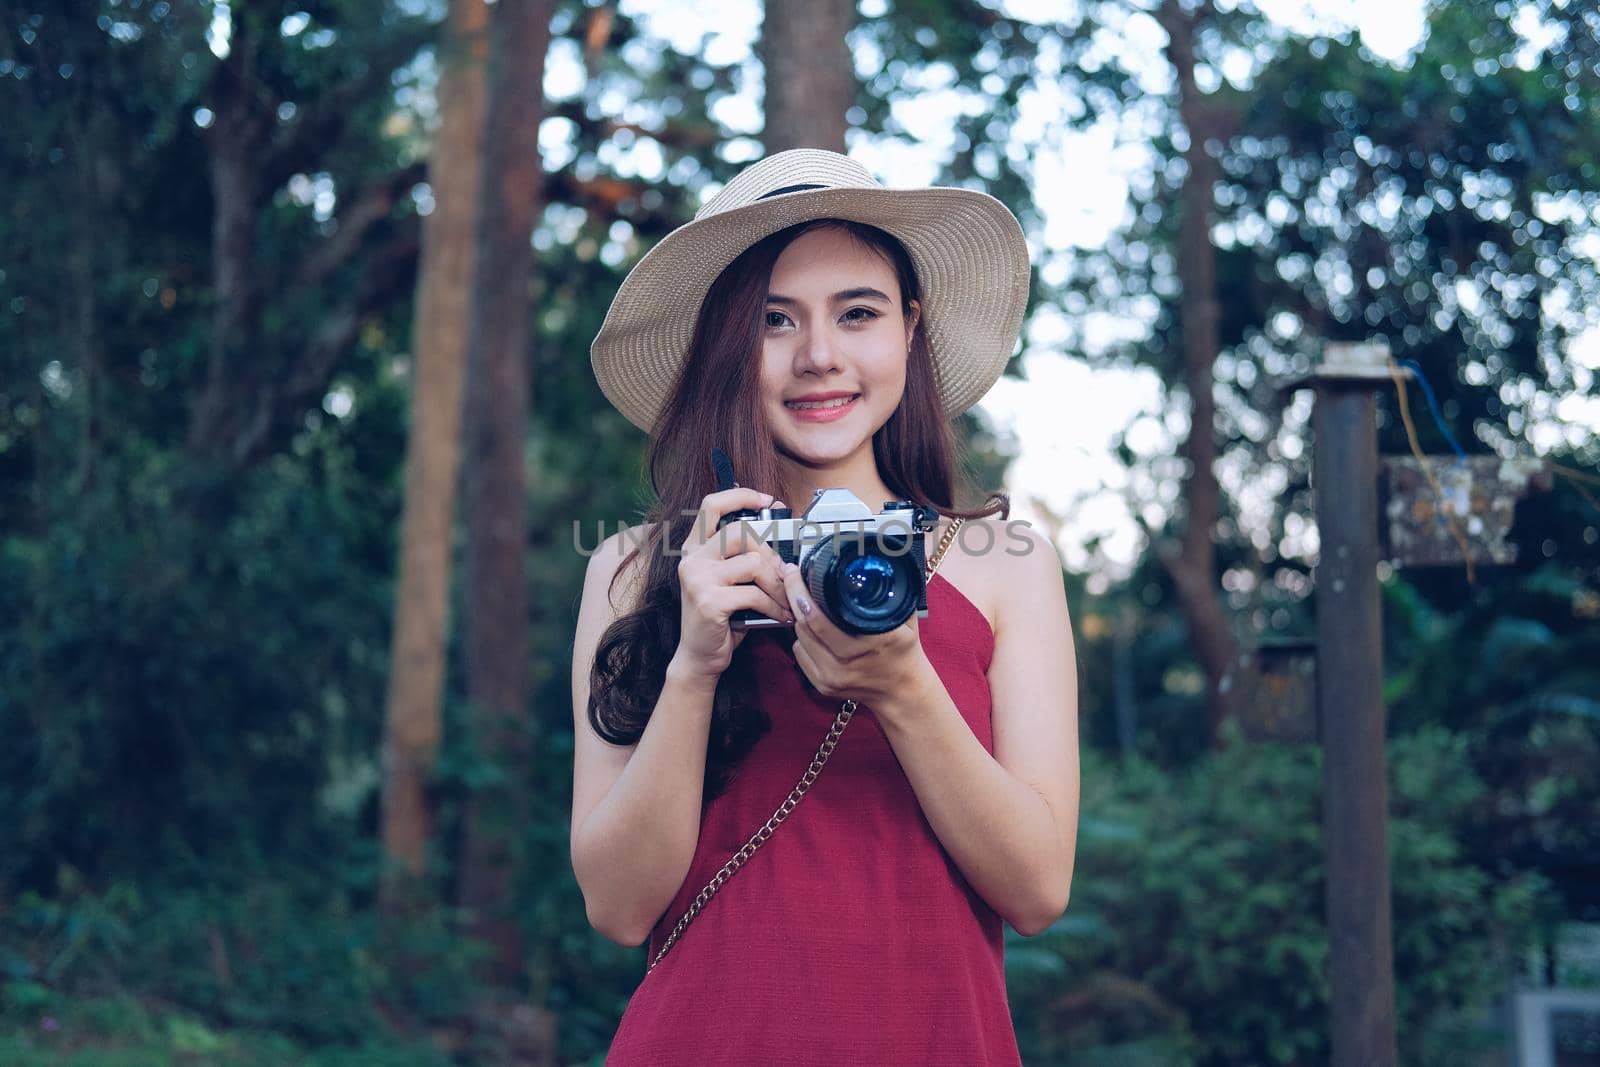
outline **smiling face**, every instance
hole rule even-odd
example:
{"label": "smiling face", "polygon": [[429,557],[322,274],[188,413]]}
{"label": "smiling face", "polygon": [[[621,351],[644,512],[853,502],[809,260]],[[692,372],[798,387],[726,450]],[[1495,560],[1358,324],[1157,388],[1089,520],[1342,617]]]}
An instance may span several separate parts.
{"label": "smiling face", "polygon": [[902,296],[895,270],[883,255],[839,228],[826,226],[806,231],[787,246],[773,265],[763,316],[761,350],[761,396],[779,453],[803,467],[840,470],[871,462],[872,436],[895,412],[905,388],[907,355],[918,311],[902,314]]}

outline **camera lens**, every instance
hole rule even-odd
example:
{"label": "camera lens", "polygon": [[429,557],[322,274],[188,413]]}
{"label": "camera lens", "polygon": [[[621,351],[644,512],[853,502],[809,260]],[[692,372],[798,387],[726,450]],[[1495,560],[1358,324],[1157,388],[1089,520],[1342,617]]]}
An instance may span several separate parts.
{"label": "camera lens", "polygon": [[879,556],[863,556],[849,561],[843,567],[843,587],[853,606],[861,612],[873,612],[881,609],[894,600],[896,589],[896,574],[888,560]]}
{"label": "camera lens", "polygon": [[907,551],[903,536],[829,537],[819,544],[812,559],[810,583],[814,595],[834,622],[848,633],[867,634],[887,632],[903,624],[915,611],[921,588],[921,577],[915,558]]}

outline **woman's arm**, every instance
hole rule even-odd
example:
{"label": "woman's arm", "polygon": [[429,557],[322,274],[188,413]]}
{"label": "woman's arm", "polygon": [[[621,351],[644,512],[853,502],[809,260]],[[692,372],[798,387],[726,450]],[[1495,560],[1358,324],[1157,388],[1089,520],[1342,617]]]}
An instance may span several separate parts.
{"label": "woman's arm", "polygon": [[613,746],[598,737],[588,720],[589,673],[601,635],[614,619],[626,611],[642,580],[643,559],[637,560],[623,580],[622,606],[613,607],[607,591],[627,546],[613,534],[590,559],[575,633],[572,676],[575,740],[571,858],[590,924],[607,938],[630,947],[642,944],[686,877],[698,839],[704,773],[715,679],[679,670],[676,661],[669,665],[662,693],[639,741],[634,746]]}
{"label": "woman's arm", "polygon": [[799,608],[793,654],[819,693],[859,700],[875,713],[937,837],[975,890],[1004,918],[1025,935],[1040,932],[1062,914],[1068,902],[1076,843],[1079,789],[1075,655],[1059,558],[1051,544],[1022,524],[1006,533],[1013,546],[972,557],[980,580],[998,590],[994,655],[987,675],[992,698],[993,756],[975,737],[922,649],[915,623],[871,637],[846,635],[809,605],[798,568],[789,563],[784,572],[790,601]]}
{"label": "woman's arm", "polygon": [[[589,563],[574,647],[573,674],[575,745],[572,860],[592,925],[605,935],[628,946],[642,943],[687,876],[698,841],[707,750],[716,686],[748,630],[733,630],[729,622],[738,610],[752,609],[789,623],[779,555],[741,524],[737,535],[720,524],[730,512],[774,505],[774,497],[747,487],[732,487],[703,497],[697,519],[679,550],[680,635],[657,702],[637,744],[611,747],[599,738],[588,721],[589,676],[600,636],[625,607],[613,608],[607,589],[625,553],[621,536],[607,540]],[[625,605],[636,603],[645,572],[637,563],[626,575]]]}
{"label": "woman's arm", "polygon": [[1028,527],[997,541],[1001,547],[1024,534],[1031,545],[1026,555],[1007,556],[1004,547],[994,548],[981,571],[1001,590],[995,623],[995,651],[988,675],[992,694],[993,756],[978,741],[930,664],[902,698],[879,702],[872,707],[938,838],[974,889],[1021,934],[1032,936],[1052,924],[1066,910],[1074,866],[1079,804],[1079,768],[1075,653],[1060,561],[1052,544]]}

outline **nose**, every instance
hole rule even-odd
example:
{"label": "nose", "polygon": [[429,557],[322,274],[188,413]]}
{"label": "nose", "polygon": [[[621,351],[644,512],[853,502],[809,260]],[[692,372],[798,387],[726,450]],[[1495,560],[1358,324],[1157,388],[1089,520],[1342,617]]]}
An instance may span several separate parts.
{"label": "nose", "polygon": [[816,375],[820,376],[840,372],[842,368],[842,353],[826,328],[814,328],[806,330],[795,350],[794,359],[794,372],[797,376]]}

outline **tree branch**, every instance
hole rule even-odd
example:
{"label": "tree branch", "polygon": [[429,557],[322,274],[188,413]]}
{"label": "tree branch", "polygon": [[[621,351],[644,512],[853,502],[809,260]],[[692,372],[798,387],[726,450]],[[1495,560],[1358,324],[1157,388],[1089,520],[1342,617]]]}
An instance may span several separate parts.
{"label": "tree branch", "polygon": [[[358,104],[389,80],[395,70],[416,56],[419,50],[436,37],[438,27],[420,20],[412,20],[395,29],[393,36],[371,54],[363,71],[319,95],[315,103],[299,110],[292,121],[278,125],[272,135],[270,148],[262,164],[263,171],[274,188],[292,175],[313,166],[329,145],[341,137]],[[279,101],[275,100],[270,103],[274,117]]]}
{"label": "tree branch", "polygon": [[413,284],[420,242],[420,222],[413,216],[380,248],[364,261],[361,275],[348,297],[321,317],[319,325],[279,383],[273,388],[262,390],[248,420],[229,450],[234,461],[243,467],[273,453],[302,426],[306,411],[316,409],[341,356],[349,350],[366,320]]}
{"label": "tree branch", "polygon": [[[605,219],[625,219],[642,236],[661,236],[677,227],[683,220],[676,213],[644,209],[640,196],[649,189],[648,185],[607,176],[579,180],[567,170],[545,175],[545,202],[571,203],[584,208],[590,215]],[[623,205],[631,201],[633,206],[625,210]]]}
{"label": "tree branch", "polygon": [[637,136],[651,138],[665,146],[687,152],[700,151],[713,147],[723,140],[721,133],[712,126],[697,127],[667,124],[662,129],[653,129],[634,123],[623,122],[609,117],[597,118],[588,114],[581,102],[570,101],[551,108],[548,114],[552,117],[561,117],[573,122],[586,135],[602,140],[622,131],[629,131]]}
{"label": "tree branch", "polygon": [[397,169],[377,179],[345,203],[346,207],[335,216],[337,227],[334,234],[309,251],[292,275],[294,287],[317,287],[352,258],[372,227],[390,217],[396,202],[426,176],[426,163],[420,161]]}

